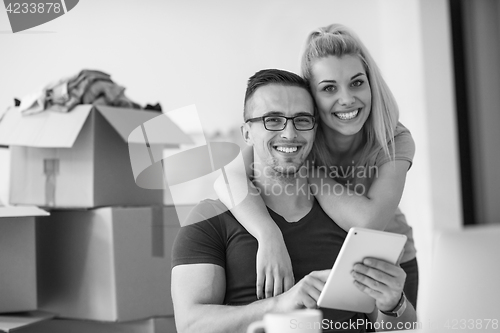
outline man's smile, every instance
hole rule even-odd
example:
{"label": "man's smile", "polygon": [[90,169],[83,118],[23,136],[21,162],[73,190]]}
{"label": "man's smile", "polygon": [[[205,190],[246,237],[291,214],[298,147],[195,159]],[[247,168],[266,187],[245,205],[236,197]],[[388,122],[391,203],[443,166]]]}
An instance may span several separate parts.
{"label": "man's smile", "polygon": [[278,153],[283,154],[287,156],[294,155],[298,154],[302,148],[302,144],[292,143],[293,144],[288,143],[288,144],[279,143],[277,144],[273,144],[272,146],[273,150],[277,151]]}

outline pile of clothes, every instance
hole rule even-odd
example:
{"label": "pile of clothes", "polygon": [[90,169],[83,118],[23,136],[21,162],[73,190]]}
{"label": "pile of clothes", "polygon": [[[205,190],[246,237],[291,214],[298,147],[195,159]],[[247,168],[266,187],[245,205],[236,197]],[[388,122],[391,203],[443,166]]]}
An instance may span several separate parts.
{"label": "pile of clothes", "polygon": [[[43,111],[70,112],[77,104],[83,104],[104,105],[128,108],[142,109],[142,107],[124,95],[125,88],[112,81],[110,74],[95,70],[83,70],[76,75],[61,79],[48,85],[41,90],[43,91],[24,97],[19,103],[19,111],[24,115],[35,114]],[[148,104],[144,109],[161,111],[161,106],[158,104],[152,106]]]}

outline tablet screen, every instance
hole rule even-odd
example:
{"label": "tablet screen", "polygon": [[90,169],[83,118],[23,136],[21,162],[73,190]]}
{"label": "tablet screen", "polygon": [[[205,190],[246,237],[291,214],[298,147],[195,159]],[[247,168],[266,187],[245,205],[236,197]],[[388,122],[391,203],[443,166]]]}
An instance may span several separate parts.
{"label": "tablet screen", "polygon": [[358,289],[353,283],[354,279],[351,274],[354,264],[362,262],[363,259],[369,257],[377,258],[395,264],[399,258],[403,250],[407,238],[405,235],[374,230],[361,228],[351,228],[342,247],[318,300],[319,307],[366,313],[371,313],[374,309],[376,300]]}

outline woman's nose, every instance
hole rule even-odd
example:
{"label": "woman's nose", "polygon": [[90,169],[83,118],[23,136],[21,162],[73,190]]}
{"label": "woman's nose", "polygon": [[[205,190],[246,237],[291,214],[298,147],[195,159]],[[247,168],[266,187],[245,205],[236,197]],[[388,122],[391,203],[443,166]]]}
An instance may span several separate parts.
{"label": "woman's nose", "polygon": [[339,104],[343,105],[344,106],[349,106],[354,104],[355,102],[355,96],[347,89],[342,89],[339,98]]}

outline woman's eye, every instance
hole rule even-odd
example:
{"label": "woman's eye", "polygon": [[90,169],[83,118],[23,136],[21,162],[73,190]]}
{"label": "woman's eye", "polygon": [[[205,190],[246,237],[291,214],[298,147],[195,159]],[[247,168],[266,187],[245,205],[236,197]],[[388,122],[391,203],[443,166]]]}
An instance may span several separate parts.
{"label": "woman's eye", "polygon": [[328,92],[333,92],[335,89],[336,88],[332,85],[326,85],[328,86],[324,86],[322,90]]}
{"label": "woman's eye", "polygon": [[362,80],[357,80],[353,82],[352,85],[354,87],[358,87],[362,85],[363,85],[364,81]]}

